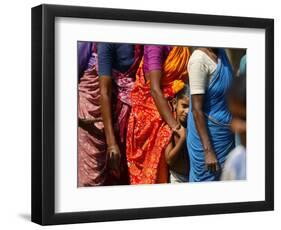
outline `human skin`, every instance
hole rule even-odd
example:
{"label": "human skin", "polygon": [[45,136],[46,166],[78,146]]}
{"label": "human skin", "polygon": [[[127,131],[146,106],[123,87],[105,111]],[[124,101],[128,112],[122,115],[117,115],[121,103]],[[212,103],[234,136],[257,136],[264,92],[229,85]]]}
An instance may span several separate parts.
{"label": "human skin", "polygon": [[[218,162],[216,156],[216,155],[212,147],[208,133],[205,118],[203,106],[204,106],[204,94],[195,94],[193,95],[192,96],[192,107],[193,107],[192,111],[195,123],[196,128],[197,130],[204,149],[205,157],[205,164],[206,170],[210,170],[212,172],[216,172],[219,168]],[[209,57],[217,63],[217,53],[216,49],[206,48],[201,48],[199,49],[206,53]]]}

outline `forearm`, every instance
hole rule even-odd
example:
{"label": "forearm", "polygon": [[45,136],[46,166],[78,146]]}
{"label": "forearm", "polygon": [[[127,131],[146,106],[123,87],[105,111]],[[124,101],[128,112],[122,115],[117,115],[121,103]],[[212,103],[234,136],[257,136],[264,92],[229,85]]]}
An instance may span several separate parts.
{"label": "forearm", "polygon": [[112,115],[111,106],[111,97],[110,92],[104,92],[102,93],[101,94],[101,114],[103,119],[104,127],[105,134],[106,138],[107,145],[115,145],[116,143],[113,126],[112,118],[111,113]]}
{"label": "forearm", "polygon": [[152,88],[151,93],[157,108],[160,114],[160,115],[163,119],[169,126],[169,127],[174,128],[177,126],[177,123],[173,116],[173,115],[166,99],[161,91],[162,90],[153,90]]}
{"label": "forearm", "polygon": [[194,110],[192,111],[196,127],[197,130],[201,141],[204,149],[206,153],[206,150],[212,150],[212,147],[208,133],[206,122],[204,114],[205,113],[201,110]]}

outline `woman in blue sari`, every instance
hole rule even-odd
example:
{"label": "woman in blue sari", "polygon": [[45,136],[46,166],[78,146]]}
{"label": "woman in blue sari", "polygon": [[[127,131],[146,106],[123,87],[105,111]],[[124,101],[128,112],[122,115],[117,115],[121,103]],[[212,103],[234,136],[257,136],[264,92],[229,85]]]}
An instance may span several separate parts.
{"label": "woman in blue sari", "polygon": [[200,181],[214,181],[220,179],[221,171],[227,155],[234,148],[234,137],[230,125],[232,118],[227,106],[226,97],[226,92],[230,85],[232,80],[232,69],[224,49],[201,48],[195,50],[190,58],[188,66],[191,96],[190,111],[188,118],[187,144],[190,161],[190,170],[189,181],[193,182]]}

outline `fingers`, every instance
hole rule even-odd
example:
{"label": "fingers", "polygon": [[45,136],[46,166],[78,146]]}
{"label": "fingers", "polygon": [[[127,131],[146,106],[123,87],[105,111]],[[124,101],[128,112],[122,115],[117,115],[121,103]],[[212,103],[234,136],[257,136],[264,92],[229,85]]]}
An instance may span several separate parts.
{"label": "fingers", "polygon": [[217,162],[213,162],[215,163],[211,163],[205,164],[205,170],[207,171],[211,171],[209,172],[214,173],[218,171],[219,170],[219,166]]}
{"label": "fingers", "polygon": [[207,170],[211,172],[211,174],[213,170],[212,169],[212,164],[210,164],[207,166]]}
{"label": "fingers", "polygon": [[120,154],[117,152],[112,152],[112,158],[111,156],[112,160],[112,163],[113,169],[117,170],[118,168],[119,170],[120,162]]}
{"label": "fingers", "polygon": [[185,138],[186,136],[186,129],[181,125],[179,130],[176,130],[175,134],[179,137],[181,137]]}
{"label": "fingers", "polygon": [[109,165],[110,169],[113,170],[118,170],[120,165],[120,161],[121,161],[119,149],[108,149]]}
{"label": "fingers", "polygon": [[112,163],[112,151],[111,150],[107,152],[108,158],[109,167],[111,170],[113,166]]}

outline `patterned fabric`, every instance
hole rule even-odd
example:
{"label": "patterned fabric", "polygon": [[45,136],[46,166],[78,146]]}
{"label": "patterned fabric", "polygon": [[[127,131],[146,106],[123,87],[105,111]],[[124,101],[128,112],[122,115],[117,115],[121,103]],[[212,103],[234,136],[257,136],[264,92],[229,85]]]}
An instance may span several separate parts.
{"label": "patterned fabric", "polygon": [[[105,138],[104,127],[102,120],[100,108],[100,92],[97,65],[93,65],[91,69],[86,70],[80,81],[78,89],[79,93],[78,104],[78,116],[79,120],[78,135],[78,187],[86,186],[124,184],[128,183],[127,165],[125,155],[125,138],[126,134],[125,129],[130,112],[130,98],[125,94],[129,94],[135,79],[135,74],[140,62],[142,55],[142,50],[140,46],[136,45],[135,48],[135,59],[133,64],[129,70],[123,74],[113,69],[113,99],[113,103],[114,127],[117,139],[122,155],[121,174],[116,179],[116,175],[111,174],[108,169]],[[97,57],[97,53],[93,52],[93,56]]]}
{"label": "patterned fabric", "polygon": [[[106,147],[104,129],[100,109],[100,92],[98,75],[95,64],[92,67],[86,70],[80,80],[78,88],[78,117],[79,121],[78,132],[78,186],[80,187],[87,186],[102,185],[106,184],[107,175],[106,174],[107,170]],[[93,49],[93,58],[96,54]]]}
{"label": "patterned fabric", "polygon": [[[230,125],[232,117],[230,112],[229,112],[226,100],[226,93],[232,81],[232,70],[224,50],[223,49],[219,49],[218,61],[217,68],[212,77],[205,95],[204,102],[204,112],[206,116],[206,123],[209,136],[211,143],[219,163],[220,169],[223,167],[226,157],[233,148],[234,146],[234,135],[231,130]],[[205,155],[202,143],[195,124],[192,111],[192,101],[190,98],[190,112],[188,118],[188,122],[187,143],[190,162],[190,170],[189,181],[193,182],[202,181],[210,181],[219,180],[221,173],[221,169],[215,173],[205,170]],[[193,95],[189,96],[192,98]]]}
{"label": "patterned fabric", "polygon": [[118,184],[129,184],[129,180],[127,164],[126,153],[126,138],[128,126],[128,122],[131,111],[131,100],[130,95],[132,90],[135,83],[136,76],[136,72],[139,66],[142,56],[143,51],[141,45],[135,45],[135,51],[134,62],[128,70],[124,74],[116,70],[112,69],[113,83],[113,96],[112,94],[113,102],[113,110],[112,108],[113,114],[115,135],[117,138],[118,144],[121,154],[120,174],[120,178],[115,178],[119,181]]}
{"label": "patterned fabric", "polygon": [[[131,94],[132,105],[132,109],[127,130],[127,152],[126,150],[129,171],[130,181],[131,184],[143,184],[164,183],[168,183],[168,168],[165,160],[164,151],[170,139],[172,133],[169,127],[160,116],[150,92],[150,83],[145,81],[143,66],[143,60],[136,74],[136,82]],[[162,90],[165,97],[168,100],[172,99],[177,91],[181,89],[180,87],[175,87],[175,83],[180,86],[179,82],[185,82],[187,79],[187,65],[189,56],[189,52],[188,48],[180,47],[174,47],[170,52],[163,64],[162,73]]]}

